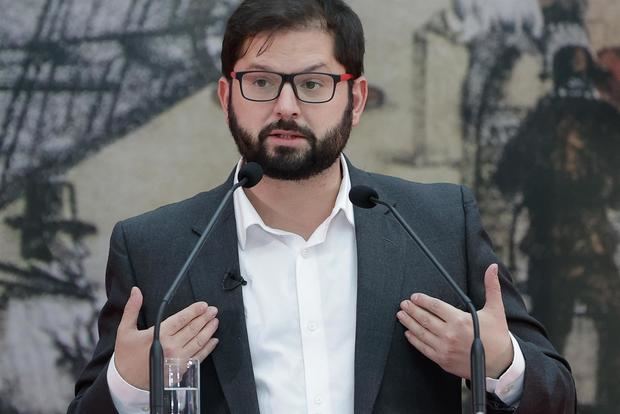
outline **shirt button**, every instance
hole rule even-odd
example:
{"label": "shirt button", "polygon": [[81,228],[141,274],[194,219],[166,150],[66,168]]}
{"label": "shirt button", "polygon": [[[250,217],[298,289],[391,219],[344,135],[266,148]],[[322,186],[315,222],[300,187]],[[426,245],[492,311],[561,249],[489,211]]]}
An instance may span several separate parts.
{"label": "shirt button", "polygon": [[150,407],[143,407],[142,410],[144,412],[148,412],[150,411]]}
{"label": "shirt button", "polygon": [[312,321],[307,324],[307,326],[308,330],[312,332],[316,331],[318,328],[318,324],[316,322]]}
{"label": "shirt button", "polygon": [[314,401],[316,405],[318,405],[322,404],[322,400],[320,396],[316,396],[318,397],[315,397]]}
{"label": "shirt button", "polygon": [[310,253],[309,254],[309,249],[303,249],[301,252],[302,257],[307,258],[309,257]]}
{"label": "shirt button", "polygon": [[511,390],[512,392],[513,386],[511,385],[506,386],[503,390],[504,395],[505,394],[510,392]]}

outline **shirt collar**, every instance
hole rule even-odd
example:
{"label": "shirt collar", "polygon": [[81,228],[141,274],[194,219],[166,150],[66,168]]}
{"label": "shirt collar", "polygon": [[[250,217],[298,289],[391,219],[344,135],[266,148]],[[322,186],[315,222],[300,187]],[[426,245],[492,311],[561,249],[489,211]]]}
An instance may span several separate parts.
{"label": "shirt collar", "polygon": [[[247,233],[249,228],[256,225],[271,233],[278,234],[289,234],[286,232],[272,228],[266,225],[249,200],[243,190],[239,190],[234,193],[233,198],[237,235],[242,251],[245,247],[247,239]],[[342,210],[349,224],[354,227],[354,218],[353,205],[349,199],[348,195],[351,187],[349,172],[346,160],[342,153],[340,156],[342,179],[338,194],[332,211],[326,221],[330,221]],[[238,173],[245,160],[240,159],[237,165],[234,176],[234,185],[238,182]]]}

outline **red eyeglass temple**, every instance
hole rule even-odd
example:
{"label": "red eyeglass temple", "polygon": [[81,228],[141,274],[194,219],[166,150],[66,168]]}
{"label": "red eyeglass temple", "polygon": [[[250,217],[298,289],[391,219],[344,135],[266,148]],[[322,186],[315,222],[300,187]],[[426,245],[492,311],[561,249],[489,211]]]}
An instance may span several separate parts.
{"label": "red eyeglass temple", "polygon": [[[345,74],[340,75],[340,81],[345,81],[353,79],[355,77],[351,74],[349,74],[345,73]],[[233,71],[233,72],[230,73],[230,75],[232,79],[236,79],[237,73]]]}

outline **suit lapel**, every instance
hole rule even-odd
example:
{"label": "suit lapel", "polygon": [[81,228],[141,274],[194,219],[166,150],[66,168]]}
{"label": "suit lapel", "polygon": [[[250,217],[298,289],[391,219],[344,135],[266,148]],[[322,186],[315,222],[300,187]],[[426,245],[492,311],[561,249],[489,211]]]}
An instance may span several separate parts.
{"label": "suit lapel", "polygon": [[[208,239],[205,246],[190,271],[189,278],[196,301],[203,300],[218,308],[219,327],[216,336],[220,341],[212,355],[215,368],[231,413],[258,413],[259,411],[245,321],[242,293],[241,287],[230,289],[223,289],[223,280],[227,272],[238,273],[239,265],[236,228],[233,204],[231,199]],[[232,185],[232,178],[225,185],[213,191],[213,195],[206,207],[205,215],[194,225],[193,230],[196,235],[200,235],[225,193]]]}
{"label": "suit lapel", "polygon": [[[404,232],[384,207],[377,207],[369,211],[355,207],[355,217],[358,263],[358,282],[355,357],[355,383],[354,410],[355,414],[371,413],[381,384],[394,329],[401,296],[407,240]],[[200,254],[188,274],[196,302],[202,300],[218,307],[220,323],[216,336],[221,340],[212,355],[216,371],[231,413],[259,413],[258,403],[247,334],[241,288],[223,290],[223,279],[227,272],[238,272],[239,266],[236,228],[233,205],[231,200]],[[192,228],[197,240],[221,199],[232,184],[232,177],[227,183],[212,192],[205,206],[205,214]],[[372,178],[366,173],[348,164],[352,185],[373,185]]]}
{"label": "suit lapel", "polygon": [[[358,414],[371,413],[381,384],[395,325],[397,323],[396,316],[399,307],[404,270],[403,266],[406,242],[404,233],[397,223],[384,207],[379,206],[369,210],[355,207],[355,217],[358,263],[358,282],[356,330],[354,412]],[[370,176],[363,172],[354,168],[349,164],[352,186],[363,184],[373,187]]]}

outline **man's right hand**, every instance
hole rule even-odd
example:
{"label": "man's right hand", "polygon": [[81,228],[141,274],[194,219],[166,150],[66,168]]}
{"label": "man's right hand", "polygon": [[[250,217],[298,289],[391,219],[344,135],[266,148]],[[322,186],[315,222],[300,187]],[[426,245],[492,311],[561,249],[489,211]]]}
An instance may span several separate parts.
{"label": "man's right hand", "polygon": [[[197,302],[166,319],[161,325],[160,339],[164,353],[164,357],[195,358],[202,361],[210,354],[218,343],[218,339],[213,337],[218,326],[217,309],[204,302]],[[117,371],[125,381],[135,387],[145,390],[149,390],[149,352],[153,337],[153,327],[145,330],[138,330],[137,321],[143,298],[140,289],[133,286],[117,330],[114,359]]]}

